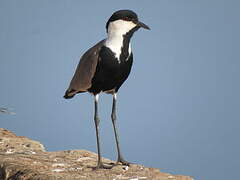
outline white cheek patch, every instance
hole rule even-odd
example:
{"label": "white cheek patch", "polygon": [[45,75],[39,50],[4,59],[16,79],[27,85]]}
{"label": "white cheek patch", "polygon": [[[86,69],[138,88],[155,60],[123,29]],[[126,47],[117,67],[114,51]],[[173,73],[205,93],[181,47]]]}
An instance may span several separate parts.
{"label": "white cheek patch", "polygon": [[[123,36],[136,26],[137,25],[130,21],[119,20],[117,20],[110,23],[109,22],[108,31],[108,38],[106,39],[105,46],[109,48],[115,53],[115,57],[120,61],[121,48],[122,48],[123,44]],[[129,54],[131,54],[131,48],[129,43]]]}
{"label": "white cheek patch", "polygon": [[114,21],[110,23],[109,22],[108,30],[108,34],[111,33],[109,34],[119,35],[123,35],[125,34],[135,27],[136,27],[136,24],[135,24],[131,21],[117,20],[115,21]]}

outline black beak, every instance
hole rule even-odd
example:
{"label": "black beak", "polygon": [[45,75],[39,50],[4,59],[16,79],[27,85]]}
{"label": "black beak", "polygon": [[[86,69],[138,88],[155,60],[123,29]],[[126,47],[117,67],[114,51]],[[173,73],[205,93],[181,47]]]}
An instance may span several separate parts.
{"label": "black beak", "polygon": [[142,28],[150,30],[150,29],[147,25],[142,22],[138,21],[136,24],[138,25],[136,26],[142,27]]}

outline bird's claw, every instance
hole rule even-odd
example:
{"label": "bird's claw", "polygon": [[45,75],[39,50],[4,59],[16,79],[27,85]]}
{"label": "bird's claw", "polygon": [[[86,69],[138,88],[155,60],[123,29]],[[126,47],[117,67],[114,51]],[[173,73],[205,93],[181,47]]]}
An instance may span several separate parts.
{"label": "bird's claw", "polygon": [[119,158],[116,163],[119,164],[117,163],[121,163],[121,164],[126,166],[130,166],[130,164],[133,164],[127,161],[122,158]]}
{"label": "bird's claw", "polygon": [[103,169],[111,169],[113,166],[104,165],[103,163],[98,163],[96,167],[95,166],[94,170]]}

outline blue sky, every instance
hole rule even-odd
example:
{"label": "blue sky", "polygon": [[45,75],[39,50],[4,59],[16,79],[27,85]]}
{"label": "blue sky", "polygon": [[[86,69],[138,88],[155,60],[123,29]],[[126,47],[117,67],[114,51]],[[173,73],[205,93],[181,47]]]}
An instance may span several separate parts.
{"label": "blue sky", "polygon": [[[131,42],[134,55],[134,64],[130,77],[121,88],[118,95],[118,125],[120,129],[120,140],[123,153],[127,160],[148,166],[160,168],[163,172],[191,175],[197,180],[217,180],[236,179],[240,163],[239,154],[240,150],[239,137],[240,116],[239,111],[240,104],[239,65],[239,34],[240,30],[239,17],[239,2],[232,0],[191,1],[187,0],[179,1],[175,0],[147,1],[89,1],[85,2],[74,0],[67,1],[59,0],[46,1],[12,0],[0,0],[0,79],[1,83],[0,98],[0,107],[12,108],[16,115],[6,115],[0,114],[0,127],[11,130],[17,134],[26,136],[41,141],[49,151],[72,149],[85,149],[96,152],[96,143],[93,116],[93,97],[88,94],[82,94],[69,101],[62,98],[77,65],[80,57],[86,50],[100,40],[106,37],[105,23],[113,12],[120,9],[132,9],[139,15],[139,19],[151,27],[151,31],[140,30],[136,32]],[[112,159],[116,158],[115,144],[110,116],[112,96],[101,94],[100,99],[100,110],[102,147],[104,156]]]}

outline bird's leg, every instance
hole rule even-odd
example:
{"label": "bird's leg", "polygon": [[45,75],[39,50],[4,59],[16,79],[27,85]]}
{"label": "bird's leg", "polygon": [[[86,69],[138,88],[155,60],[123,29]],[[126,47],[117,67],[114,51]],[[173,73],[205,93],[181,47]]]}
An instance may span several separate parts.
{"label": "bird's leg", "polygon": [[112,113],[111,115],[114,131],[115,137],[117,148],[118,156],[117,163],[119,162],[123,164],[124,165],[129,165],[130,163],[125,160],[124,159],[122,156],[120,149],[119,140],[118,131],[116,125],[116,118],[117,120],[116,113],[116,105],[117,95],[115,92],[113,95]]}
{"label": "bird's leg", "polygon": [[100,119],[98,113],[98,102],[99,94],[98,94],[94,96],[94,102],[95,106],[94,119],[96,131],[97,143],[98,159],[98,161],[96,169],[103,168],[108,169],[112,167],[105,166],[102,162],[101,152],[100,145],[99,127]]}
{"label": "bird's leg", "polygon": [[98,102],[99,96],[98,94],[94,96],[94,102],[95,108],[94,119],[96,131],[97,145],[98,157],[98,161],[97,168],[99,168],[102,164],[101,153],[100,148],[99,129],[99,125],[100,121],[98,113]]}

